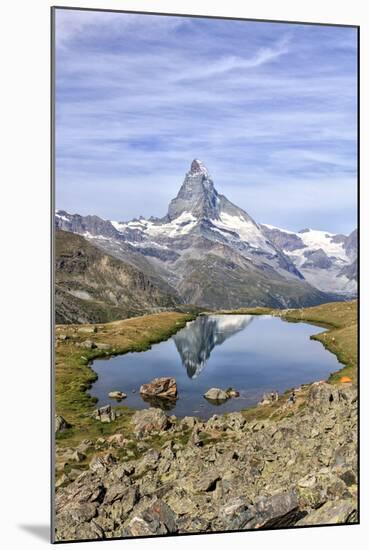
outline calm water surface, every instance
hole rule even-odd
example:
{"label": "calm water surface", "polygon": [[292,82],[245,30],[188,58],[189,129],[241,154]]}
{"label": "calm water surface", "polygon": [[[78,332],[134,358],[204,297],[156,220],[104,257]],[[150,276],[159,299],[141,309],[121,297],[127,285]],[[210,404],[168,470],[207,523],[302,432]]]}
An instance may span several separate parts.
{"label": "calm water surface", "polygon": [[[98,406],[118,403],[108,397],[108,392],[116,390],[123,391],[128,396],[120,403],[135,408],[146,408],[152,406],[141,398],[139,391],[140,386],[156,377],[168,376],[176,378],[179,397],[172,405],[171,413],[177,416],[194,415],[207,418],[216,413],[236,411],[256,404],[265,392],[276,390],[281,392],[304,383],[327,378],[330,373],[339,369],[340,365],[335,356],[324,349],[320,343],[308,338],[317,331],[317,327],[302,323],[288,323],[270,316],[232,315],[199,316],[170,339],[155,345],[147,352],[131,353],[109,359],[99,359],[94,362],[93,367],[99,378],[93,385],[90,394],[98,398]],[[231,386],[240,392],[240,397],[231,399],[220,405],[209,404],[203,395],[211,387],[226,389]]]}

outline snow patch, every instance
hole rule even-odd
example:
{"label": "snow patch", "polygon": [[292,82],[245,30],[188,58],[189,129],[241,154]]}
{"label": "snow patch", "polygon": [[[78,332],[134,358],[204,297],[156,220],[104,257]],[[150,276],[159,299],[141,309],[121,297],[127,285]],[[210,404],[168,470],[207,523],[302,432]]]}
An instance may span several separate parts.
{"label": "snow patch", "polygon": [[343,260],[344,261],[349,261],[349,260],[343,247],[343,243],[334,242],[333,240],[334,234],[322,231],[316,230],[310,230],[307,232],[297,234],[308,248],[312,250],[318,250],[319,248],[323,249],[325,253],[329,256],[334,256]]}
{"label": "snow patch", "polygon": [[62,215],[57,212],[59,211],[56,211],[55,216],[56,217],[64,221],[68,222],[71,220],[65,216]]}
{"label": "snow patch", "polygon": [[[231,215],[224,212],[220,214],[220,220],[214,219],[210,220],[213,225],[220,230],[232,231],[237,233],[240,240],[247,243],[252,247],[260,249],[275,254],[275,250],[268,244],[266,239],[256,224],[240,216]],[[224,235],[229,239],[230,235]]]}

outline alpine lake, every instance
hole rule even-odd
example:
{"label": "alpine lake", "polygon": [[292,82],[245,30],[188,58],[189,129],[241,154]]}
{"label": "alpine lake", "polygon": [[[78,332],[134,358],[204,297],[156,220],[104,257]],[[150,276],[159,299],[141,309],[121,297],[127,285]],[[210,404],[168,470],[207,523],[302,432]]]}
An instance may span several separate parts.
{"label": "alpine lake", "polygon": [[[158,406],[179,417],[196,416],[206,419],[213,415],[237,411],[256,405],[265,393],[276,391],[280,393],[297,388],[301,385],[328,378],[329,374],[342,368],[336,357],[325,349],[320,342],[310,339],[311,334],[317,334],[317,327],[310,324],[286,322],[277,317],[266,315],[202,315],[189,323],[168,340],[154,345],[148,351],[95,360],[92,367],[99,377],[90,390],[91,396],[98,398],[97,407],[120,404],[136,409]],[[174,377],[179,391],[177,400],[145,401],[140,394],[140,386],[158,377]],[[220,403],[209,402],[203,395],[211,388],[234,389],[240,394]],[[109,398],[108,394],[113,391],[121,391],[128,395],[121,403]]]}

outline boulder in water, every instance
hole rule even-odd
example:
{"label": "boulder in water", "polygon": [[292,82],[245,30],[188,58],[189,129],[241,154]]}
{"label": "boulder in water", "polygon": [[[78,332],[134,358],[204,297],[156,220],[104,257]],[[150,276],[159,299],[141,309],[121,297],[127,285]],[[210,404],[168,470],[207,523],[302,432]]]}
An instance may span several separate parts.
{"label": "boulder in water", "polygon": [[204,395],[204,397],[208,400],[212,402],[219,403],[223,402],[229,399],[230,397],[227,392],[221,389],[217,388],[210,388]]}
{"label": "boulder in water", "polygon": [[117,400],[121,400],[127,397],[127,396],[124,392],[118,391],[110,391],[108,395],[109,397]]}
{"label": "boulder in water", "polygon": [[177,396],[177,386],[175,378],[165,377],[155,378],[150,383],[144,384],[140,387],[140,391],[141,395],[151,397],[156,397],[168,399],[175,399]]}

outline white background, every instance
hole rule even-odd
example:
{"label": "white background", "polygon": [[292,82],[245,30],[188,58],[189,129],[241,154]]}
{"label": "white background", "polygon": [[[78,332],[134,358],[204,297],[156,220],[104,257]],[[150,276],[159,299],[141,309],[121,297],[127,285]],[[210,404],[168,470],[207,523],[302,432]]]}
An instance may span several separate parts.
{"label": "white background", "polygon": [[[1,199],[0,230],[1,240],[0,331],[1,363],[0,417],[1,462],[0,491],[1,545],[5,548],[39,548],[48,545],[49,501],[49,376],[50,368],[49,243],[50,172],[49,167],[49,7],[53,3],[47,0],[8,0],[2,3],[0,19],[1,59],[0,72],[1,144]],[[77,0],[73,1],[63,0],[60,5],[232,16],[303,21],[353,24],[361,26],[361,109],[362,131],[361,156],[361,268],[362,351],[361,366],[361,443],[362,447],[361,470],[361,526],[355,526],[193,537],[182,537],[110,542],[109,548],[123,546],[128,549],[180,549],[194,544],[209,548],[230,544],[234,547],[283,548],[361,548],[365,539],[369,539],[368,429],[369,407],[368,383],[368,297],[365,282],[368,278],[367,238],[369,129],[368,124],[369,19],[365,0],[259,0],[251,2],[231,0],[215,2],[203,0]],[[94,543],[84,543],[83,548],[98,548]]]}

